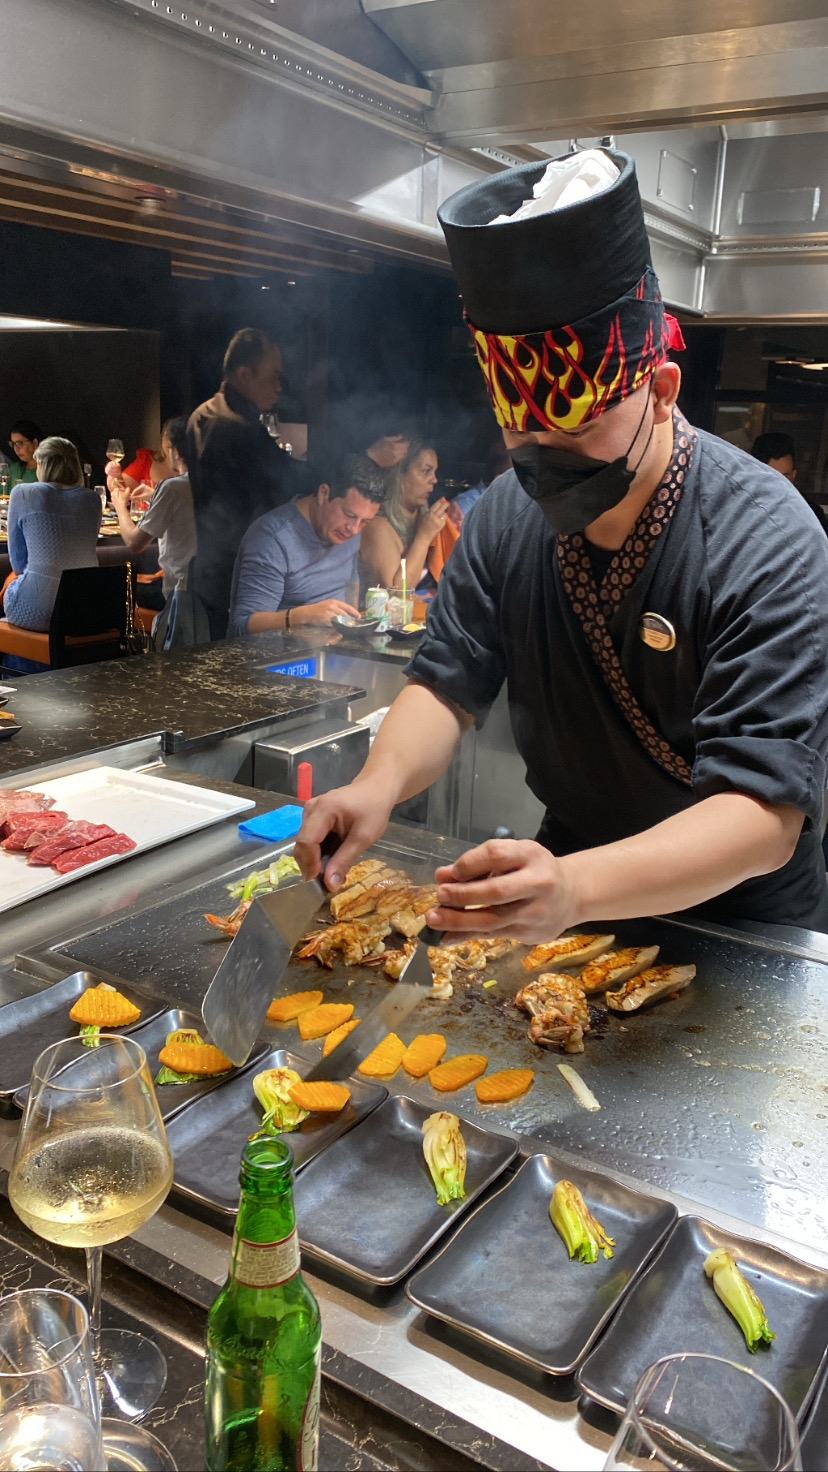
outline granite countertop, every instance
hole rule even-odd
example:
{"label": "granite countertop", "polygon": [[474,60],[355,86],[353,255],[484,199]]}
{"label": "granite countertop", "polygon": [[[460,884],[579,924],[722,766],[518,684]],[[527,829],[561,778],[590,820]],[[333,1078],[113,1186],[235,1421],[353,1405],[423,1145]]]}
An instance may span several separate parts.
{"label": "granite countertop", "polygon": [[[197,747],[212,739],[241,733],[311,712],[362,693],[357,688],[269,673],[263,666],[291,656],[295,650],[285,650],[282,636],[276,635],[109,661],[8,680],[18,686],[8,705],[24,728],[16,735],[0,743],[0,779],[39,766],[153,736],[160,738],[162,752],[171,753]],[[307,643],[297,646],[307,652]]]}

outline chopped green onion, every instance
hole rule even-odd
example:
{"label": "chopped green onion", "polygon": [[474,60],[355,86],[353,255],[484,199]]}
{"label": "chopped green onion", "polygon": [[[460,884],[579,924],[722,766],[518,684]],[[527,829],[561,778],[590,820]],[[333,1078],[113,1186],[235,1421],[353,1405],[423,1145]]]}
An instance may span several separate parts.
{"label": "chopped green onion", "polygon": [[497,985],[496,979],[490,979],[483,982],[482,985],[485,988],[489,988],[493,987]]}

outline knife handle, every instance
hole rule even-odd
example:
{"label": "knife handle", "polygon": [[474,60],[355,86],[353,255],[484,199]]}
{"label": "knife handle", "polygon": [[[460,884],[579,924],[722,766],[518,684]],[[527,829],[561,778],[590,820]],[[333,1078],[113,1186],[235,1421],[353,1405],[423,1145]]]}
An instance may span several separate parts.
{"label": "knife handle", "polygon": [[442,943],[445,932],[436,930],[426,925],[418,932],[417,939],[421,941],[427,946],[438,946]]}
{"label": "knife handle", "polygon": [[342,839],[339,834],[332,829],[322,841],[320,845],[320,854],[324,865],[324,861],[332,858],[341,845]]}

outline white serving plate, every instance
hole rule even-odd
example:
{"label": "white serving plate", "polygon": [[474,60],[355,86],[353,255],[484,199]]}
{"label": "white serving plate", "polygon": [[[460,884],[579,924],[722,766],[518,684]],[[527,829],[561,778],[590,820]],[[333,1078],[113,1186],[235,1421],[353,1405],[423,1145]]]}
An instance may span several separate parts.
{"label": "white serving plate", "polygon": [[255,807],[254,801],[139,773],[103,766],[21,789],[42,792],[55,798],[54,809],[67,812],[69,819],[86,819],[95,823],[106,823],[117,832],[124,832],[136,841],[136,848],[125,854],[114,855],[64,875],[49,867],[28,867],[26,855],[0,851],[0,912],[164,843],[209,826]]}

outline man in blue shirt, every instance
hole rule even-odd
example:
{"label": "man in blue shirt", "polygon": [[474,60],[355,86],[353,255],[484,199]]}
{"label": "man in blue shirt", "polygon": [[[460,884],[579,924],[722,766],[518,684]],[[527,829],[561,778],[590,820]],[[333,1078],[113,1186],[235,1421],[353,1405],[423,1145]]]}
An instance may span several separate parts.
{"label": "man in blue shirt", "polygon": [[314,495],[301,496],[265,514],[252,523],[241,542],[233,574],[229,627],[234,635],[290,629],[309,624],[326,625],[338,614],[355,615],[358,611],[344,601],[347,584],[356,580],[361,529],[376,515],[385,497],[384,473],[366,456],[349,454],[318,488]]}

